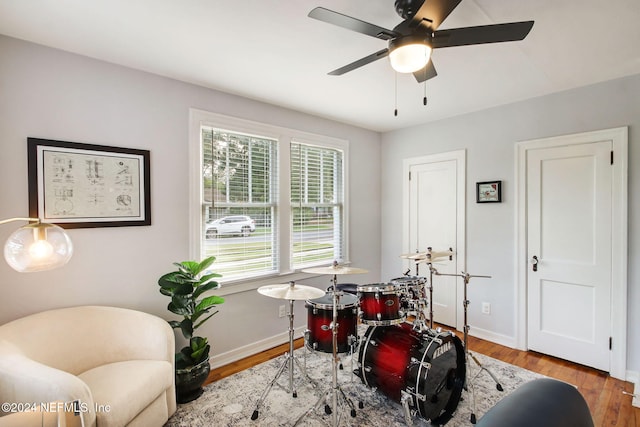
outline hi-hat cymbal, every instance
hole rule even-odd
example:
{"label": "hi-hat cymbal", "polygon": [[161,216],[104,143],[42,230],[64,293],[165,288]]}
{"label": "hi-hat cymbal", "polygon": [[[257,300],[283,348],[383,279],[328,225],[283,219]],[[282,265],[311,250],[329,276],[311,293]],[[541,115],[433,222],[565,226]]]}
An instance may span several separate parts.
{"label": "hi-hat cymbal", "polygon": [[265,285],[257,289],[259,293],[266,296],[279,299],[294,300],[304,300],[318,298],[325,295],[325,291],[313,287],[302,285],[298,285],[293,282],[286,284]]}
{"label": "hi-hat cymbal", "polygon": [[427,258],[428,256],[429,255],[425,252],[421,253],[404,254],[400,255],[401,258],[413,260],[422,260]]}
{"label": "hi-hat cymbal", "polygon": [[430,253],[432,257],[446,257],[453,256],[455,253],[455,251],[451,250],[447,250],[443,251],[432,251],[428,252]]}
{"label": "hi-hat cymbal", "polygon": [[417,262],[415,263],[433,263],[445,261],[449,261],[449,257],[435,257],[431,254],[425,253],[416,253],[412,254],[405,254],[400,257],[407,259]]}
{"label": "hi-hat cymbal", "polygon": [[427,252],[414,252],[412,253],[408,253],[402,254],[401,253],[400,258],[411,259],[422,259],[427,256]]}
{"label": "hi-hat cymbal", "polygon": [[353,267],[349,267],[338,265],[323,267],[317,267],[313,268],[303,269],[302,272],[306,273],[319,274],[342,275],[355,274],[359,274],[368,273],[368,270]]}
{"label": "hi-hat cymbal", "polygon": [[402,258],[416,260],[424,260],[430,257],[433,260],[440,257],[450,257],[454,255],[455,251],[451,250],[441,251],[437,251],[429,250],[425,252],[418,252],[401,254],[400,257]]}
{"label": "hi-hat cymbal", "polygon": [[433,257],[428,257],[418,260],[415,261],[418,263],[423,263],[427,264],[440,263],[447,261],[449,261],[449,257],[441,257],[437,258]]}

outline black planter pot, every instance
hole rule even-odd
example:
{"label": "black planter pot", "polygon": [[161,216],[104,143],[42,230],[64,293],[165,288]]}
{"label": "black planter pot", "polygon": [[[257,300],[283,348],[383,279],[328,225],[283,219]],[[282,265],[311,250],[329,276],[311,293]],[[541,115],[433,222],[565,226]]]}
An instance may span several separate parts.
{"label": "black planter pot", "polygon": [[208,359],[199,364],[188,368],[180,369],[176,369],[175,374],[176,396],[177,403],[186,403],[194,400],[201,396],[204,391],[202,387],[203,384],[207,378],[210,371],[210,365]]}

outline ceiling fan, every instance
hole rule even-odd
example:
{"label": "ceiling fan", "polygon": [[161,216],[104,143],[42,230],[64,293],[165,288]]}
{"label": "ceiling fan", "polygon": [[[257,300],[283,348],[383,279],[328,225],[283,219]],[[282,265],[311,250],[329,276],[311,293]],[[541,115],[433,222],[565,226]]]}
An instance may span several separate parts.
{"label": "ceiling fan", "polygon": [[309,17],[376,38],[388,41],[388,47],[328,73],[330,75],[341,75],[388,56],[394,70],[403,73],[412,73],[419,83],[435,77],[437,73],[430,58],[432,49],[459,46],[512,41],[523,40],[532,28],[534,21],[517,22],[450,29],[437,31],[440,25],[462,0],[395,0],[395,10],[404,20],[391,30],[318,6],[309,13]]}

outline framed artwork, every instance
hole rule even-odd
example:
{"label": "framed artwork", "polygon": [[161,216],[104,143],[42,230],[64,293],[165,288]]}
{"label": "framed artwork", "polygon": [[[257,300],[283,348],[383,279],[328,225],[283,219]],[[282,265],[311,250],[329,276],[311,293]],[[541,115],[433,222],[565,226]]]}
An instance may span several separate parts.
{"label": "framed artwork", "polygon": [[32,138],[28,138],[28,169],[29,215],[65,228],[78,228],[151,225],[150,195],[150,151],[134,149]]}
{"label": "framed artwork", "polygon": [[498,203],[502,202],[501,187],[502,181],[488,181],[484,182],[476,182],[476,199],[477,203]]}

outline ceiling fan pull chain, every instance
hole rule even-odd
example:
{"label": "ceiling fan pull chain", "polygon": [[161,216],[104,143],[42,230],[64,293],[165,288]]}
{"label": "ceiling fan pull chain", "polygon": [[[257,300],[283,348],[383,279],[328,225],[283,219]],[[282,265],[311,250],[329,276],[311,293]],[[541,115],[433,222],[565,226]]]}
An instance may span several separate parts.
{"label": "ceiling fan pull chain", "polygon": [[394,116],[398,117],[397,99],[398,99],[397,94],[397,86],[398,74],[396,71],[395,76],[395,103]]}
{"label": "ceiling fan pull chain", "polygon": [[426,86],[426,81],[425,79],[424,86],[424,90],[423,105],[426,106],[427,104]]}

